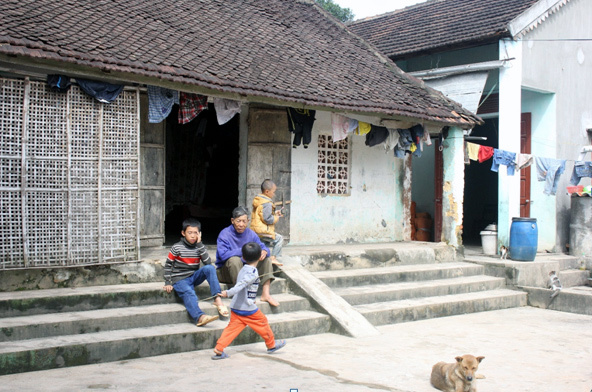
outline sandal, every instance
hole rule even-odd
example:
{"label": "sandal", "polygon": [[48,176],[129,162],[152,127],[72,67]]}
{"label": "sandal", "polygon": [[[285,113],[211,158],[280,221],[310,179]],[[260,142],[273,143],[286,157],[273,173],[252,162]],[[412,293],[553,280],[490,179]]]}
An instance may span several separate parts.
{"label": "sandal", "polygon": [[228,319],[230,313],[228,308],[224,305],[221,305],[219,306],[215,304],[212,305],[216,308],[221,319],[226,320],[224,319]]}
{"label": "sandal", "polygon": [[220,354],[216,354],[211,357],[212,360],[217,360],[226,359],[230,357],[227,353],[223,352]]}
{"label": "sandal", "polygon": [[205,315],[205,314],[201,316],[196,325],[199,327],[207,324],[218,319],[219,317],[218,315],[214,316]]}
{"label": "sandal", "polygon": [[270,354],[280,349],[286,345],[286,341],[282,339],[283,340],[276,341],[276,343],[275,347],[268,349],[267,348],[267,353]]}

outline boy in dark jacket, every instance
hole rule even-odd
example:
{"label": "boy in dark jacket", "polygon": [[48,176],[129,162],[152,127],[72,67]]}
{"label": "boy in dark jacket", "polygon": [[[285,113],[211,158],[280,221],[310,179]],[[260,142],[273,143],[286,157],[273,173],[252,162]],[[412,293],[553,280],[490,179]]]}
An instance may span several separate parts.
{"label": "boy in dark jacket", "polygon": [[208,282],[212,296],[216,296],[213,304],[218,310],[220,316],[228,317],[228,310],[218,295],[221,291],[215,267],[211,264],[211,260],[204,245],[201,241],[201,224],[197,219],[189,218],[184,221],[181,240],[173,245],[168,255],[164,270],[165,285],[163,289],[169,294],[173,289],[183,301],[189,315],[197,326],[203,326],[219,318],[219,316],[208,316],[199,308],[197,295],[194,288],[206,279]]}

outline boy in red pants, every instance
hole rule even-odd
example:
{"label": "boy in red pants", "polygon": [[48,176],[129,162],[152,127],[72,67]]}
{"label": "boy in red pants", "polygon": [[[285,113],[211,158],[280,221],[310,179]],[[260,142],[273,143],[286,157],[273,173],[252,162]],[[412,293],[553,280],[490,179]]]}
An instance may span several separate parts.
{"label": "boy in red pants", "polygon": [[242,331],[247,325],[263,338],[267,347],[267,352],[271,354],[286,345],[285,340],[276,341],[273,333],[266,317],[256,306],[255,301],[260,280],[258,274],[257,265],[261,255],[261,248],[256,242],[249,242],[242,247],[242,256],[244,264],[238,275],[236,284],[233,288],[221,292],[219,296],[226,297],[234,297],[231,302],[231,314],[229,323],[218,340],[214,350],[215,354],[212,359],[216,360],[228,358],[230,356],[223,351]]}

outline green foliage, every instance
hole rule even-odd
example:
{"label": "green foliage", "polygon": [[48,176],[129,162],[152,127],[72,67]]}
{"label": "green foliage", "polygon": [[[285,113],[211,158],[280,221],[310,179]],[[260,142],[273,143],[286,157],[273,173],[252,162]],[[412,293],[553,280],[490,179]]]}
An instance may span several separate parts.
{"label": "green foliage", "polygon": [[343,8],[337,4],[332,0],[315,0],[320,6],[342,22],[346,22],[353,21],[354,15],[351,9],[347,8]]}

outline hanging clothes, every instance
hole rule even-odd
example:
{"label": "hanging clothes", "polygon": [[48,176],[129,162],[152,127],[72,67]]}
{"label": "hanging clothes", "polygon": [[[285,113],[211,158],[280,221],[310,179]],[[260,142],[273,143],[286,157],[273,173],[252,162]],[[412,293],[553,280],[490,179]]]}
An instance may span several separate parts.
{"label": "hanging clothes", "polygon": [[481,146],[475,143],[469,142],[467,142],[467,153],[470,160],[477,161],[479,160],[479,151]]}
{"label": "hanging clothes", "polygon": [[214,98],[213,101],[216,112],[217,120],[219,125],[223,125],[232,119],[236,114],[240,113],[241,109],[241,103],[238,101],[220,98]]}
{"label": "hanging clothes", "polygon": [[520,170],[521,170],[532,165],[534,160],[533,156],[529,154],[518,154],[517,157],[516,165],[519,171]]}
{"label": "hanging clothes", "polygon": [[47,83],[49,87],[52,91],[59,92],[67,92],[71,86],[71,82],[69,77],[63,75],[59,75],[55,74],[56,75],[47,75]]}
{"label": "hanging clothes", "polygon": [[570,185],[578,185],[582,177],[592,177],[592,162],[586,161],[575,161],[574,167],[570,181]]}
{"label": "hanging clothes", "polygon": [[399,133],[397,129],[388,129],[389,134],[383,145],[385,150],[385,151],[389,151],[395,149],[399,141]]}
{"label": "hanging clothes", "polygon": [[494,149],[493,160],[491,168],[491,171],[498,172],[499,170],[499,165],[507,165],[507,175],[513,176],[515,172],[515,165],[516,153],[498,149]]}
{"label": "hanging clothes", "polygon": [[149,86],[147,88],[147,92],[149,104],[149,123],[161,123],[170,113],[174,104],[179,104],[179,95],[178,91],[156,86]]}
{"label": "hanging clothes", "polygon": [[419,157],[417,158],[421,157],[422,153],[422,148],[421,141],[423,138],[424,133],[424,129],[422,125],[420,124],[416,124],[416,125],[410,128],[409,131],[411,132],[411,136],[413,140],[413,144],[415,145],[415,148],[411,150],[414,156]]}
{"label": "hanging clothes", "polygon": [[535,158],[537,173],[537,177],[538,181],[545,181],[544,193],[548,195],[555,195],[561,174],[565,171],[566,160],[561,160],[549,158],[541,158],[537,157]]}
{"label": "hanging clothes", "polygon": [[105,103],[110,103],[114,101],[122,91],[124,87],[123,85],[118,85],[102,82],[90,80],[82,79],[75,79],[83,91],[96,99],[100,102]]}
{"label": "hanging clothes", "polygon": [[289,132],[294,133],[293,142],[293,148],[299,147],[302,142],[304,148],[307,149],[311,141],[311,134],[315,118],[316,110],[303,109],[287,108]]}
{"label": "hanging clothes", "polygon": [[480,146],[479,151],[478,159],[479,163],[481,163],[489,159],[493,156],[494,152],[494,151],[493,147],[485,146]]}
{"label": "hanging clothes", "polygon": [[386,127],[381,127],[372,125],[371,130],[366,136],[365,145],[371,147],[383,143],[387,138],[389,136],[389,132]]}
{"label": "hanging clothes", "polygon": [[188,123],[198,116],[202,111],[208,109],[207,102],[207,97],[198,94],[181,92],[179,94],[179,101],[178,120],[179,124],[184,124]]}
{"label": "hanging clothes", "polygon": [[347,133],[351,133],[357,131],[358,129],[358,124],[359,124],[358,120],[353,119],[349,118],[348,120],[349,120],[348,126]]}
{"label": "hanging clothes", "polygon": [[349,126],[349,119],[342,115],[336,113],[332,113],[331,116],[332,130],[333,140],[334,142],[342,140],[347,138],[347,133]]}
{"label": "hanging clothes", "polygon": [[354,133],[357,135],[364,135],[368,134],[371,130],[371,124],[364,122],[359,121],[358,126],[358,130]]}

